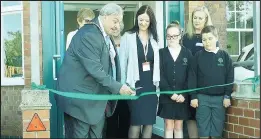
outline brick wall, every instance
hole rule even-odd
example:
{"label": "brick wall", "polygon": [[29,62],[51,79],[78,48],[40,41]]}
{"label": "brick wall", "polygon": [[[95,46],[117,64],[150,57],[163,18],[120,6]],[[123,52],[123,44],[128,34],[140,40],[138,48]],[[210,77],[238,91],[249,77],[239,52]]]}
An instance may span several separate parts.
{"label": "brick wall", "polygon": [[23,26],[24,32],[24,64],[24,74],[25,86],[26,88],[30,86],[31,82],[31,52],[30,35],[30,1],[24,1],[23,4],[23,20],[24,28]]}
{"label": "brick wall", "polygon": [[[23,120],[23,138],[50,138],[50,113],[49,109],[45,109],[41,110],[26,110],[22,112],[23,114],[22,118]],[[37,113],[44,126],[44,128],[47,130],[43,131],[31,131],[29,132],[26,130],[30,123],[32,118],[33,117],[35,113]]]}
{"label": "brick wall", "polygon": [[[21,111],[19,108],[19,106],[21,102],[21,90],[25,88],[29,88],[31,83],[31,54],[30,33],[30,1],[23,1],[23,27],[24,35],[23,33],[24,41],[24,72],[25,86],[1,86],[1,136],[8,137],[6,136],[10,136],[21,137],[22,135],[22,120],[21,122],[22,116]],[[42,48],[41,27],[41,2],[37,2],[39,3],[39,24],[40,22],[39,29],[40,40],[39,44],[40,66],[41,71],[40,72],[40,81],[42,85]]]}
{"label": "brick wall", "polygon": [[22,124],[21,120],[22,116],[21,112],[18,108],[21,102],[21,90],[25,87],[23,86],[8,86],[6,87],[1,87],[1,136],[22,136]]}
{"label": "brick wall", "polygon": [[227,34],[226,30],[227,26],[226,13],[226,1],[205,1],[204,3],[207,8],[208,8],[213,24],[217,29],[218,31],[220,47],[224,49],[226,49],[227,43]]}
{"label": "brick wall", "polygon": [[194,9],[195,8],[198,6],[203,6],[204,5],[204,1],[185,1],[184,4],[184,9],[185,15],[184,13],[185,19],[184,17],[185,21],[185,27],[188,22],[190,15],[191,17],[192,12]]}
{"label": "brick wall", "polygon": [[224,132],[224,137],[229,138],[260,138],[260,100],[247,100],[233,99],[232,101],[232,105],[227,111],[226,118],[226,126]]}

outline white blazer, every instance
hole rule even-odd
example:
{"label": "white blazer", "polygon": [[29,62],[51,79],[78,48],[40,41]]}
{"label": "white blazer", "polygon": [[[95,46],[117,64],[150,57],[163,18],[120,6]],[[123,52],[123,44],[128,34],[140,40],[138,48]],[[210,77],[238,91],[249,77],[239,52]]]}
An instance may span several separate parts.
{"label": "white blazer", "polygon": [[[121,83],[126,84],[124,83],[128,83],[131,87],[135,88],[135,85],[136,81],[140,80],[139,73],[138,61],[136,37],[136,33],[132,33],[126,32],[121,38],[119,55],[120,59],[121,75]],[[153,78],[153,83],[158,89],[160,78],[159,57],[159,48],[160,48],[157,42],[153,39],[152,34],[150,37],[150,41],[153,49],[154,51],[154,59]]]}

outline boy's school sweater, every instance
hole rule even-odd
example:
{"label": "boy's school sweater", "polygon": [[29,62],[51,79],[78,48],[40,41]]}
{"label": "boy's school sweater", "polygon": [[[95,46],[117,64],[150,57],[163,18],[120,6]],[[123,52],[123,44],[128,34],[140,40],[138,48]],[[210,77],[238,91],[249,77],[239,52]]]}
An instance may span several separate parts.
{"label": "boy's school sweater", "polygon": [[[232,65],[232,60],[228,53],[223,50],[218,50],[217,53],[211,52],[209,52],[204,49],[196,53],[193,59],[192,64],[195,74],[194,84],[195,88],[205,87],[210,86],[216,85],[220,85],[234,82],[234,69]],[[208,95],[217,96],[226,95],[231,96],[233,85],[229,85],[227,86],[210,88],[196,91],[196,93],[192,93],[192,99],[196,99],[197,98],[197,94],[204,94]]]}

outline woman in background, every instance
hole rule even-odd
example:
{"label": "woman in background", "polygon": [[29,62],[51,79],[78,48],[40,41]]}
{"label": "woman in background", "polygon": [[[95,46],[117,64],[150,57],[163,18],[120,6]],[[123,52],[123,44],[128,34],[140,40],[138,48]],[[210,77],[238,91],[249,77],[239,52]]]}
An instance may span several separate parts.
{"label": "woman in background", "polygon": [[[192,15],[188,22],[187,27],[187,29],[183,37],[182,42],[183,46],[187,48],[191,51],[193,56],[195,55],[195,53],[204,49],[202,42],[201,32],[204,27],[208,25],[213,25],[212,22],[210,15],[207,8],[203,6],[202,7],[198,7],[193,10]],[[198,132],[195,117],[196,113],[196,109],[190,106],[190,103],[188,103],[189,107],[190,116],[188,121],[187,122],[188,131],[190,139],[191,138],[198,138]],[[188,98],[188,102],[192,101],[191,100],[191,95],[189,95]]]}
{"label": "woman in background", "polygon": [[82,28],[80,27],[84,26],[84,24],[92,20],[93,18],[94,20],[95,15],[93,11],[94,10],[92,10],[88,8],[83,8],[78,12],[77,17],[78,29],[76,29],[76,30],[69,33],[68,33],[67,37],[66,46],[66,50],[67,50],[69,46],[73,36],[75,35],[79,28]]}

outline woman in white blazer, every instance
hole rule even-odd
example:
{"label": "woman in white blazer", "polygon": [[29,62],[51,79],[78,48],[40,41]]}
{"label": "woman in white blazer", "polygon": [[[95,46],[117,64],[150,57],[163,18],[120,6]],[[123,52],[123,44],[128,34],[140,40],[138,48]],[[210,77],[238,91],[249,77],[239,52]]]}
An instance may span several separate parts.
{"label": "woman in white blazer", "polygon": [[[155,16],[151,7],[147,5],[141,6],[136,15],[134,27],[124,34],[121,39],[119,56],[120,54],[121,75],[122,83],[125,83],[132,87],[136,89],[136,95],[139,95],[145,92],[155,92],[159,84],[160,77],[159,62],[159,52],[158,38],[156,24],[156,20]],[[156,94],[154,95],[149,95],[141,97],[136,100],[132,100],[128,101],[128,104],[130,112],[130,126],[128,134],[129,138],[139,138],[140,132],[142,126],[142,138],[151,138],[152,134],[152,126],[156,121],[156,112],[157,110],[158,98]]]}

